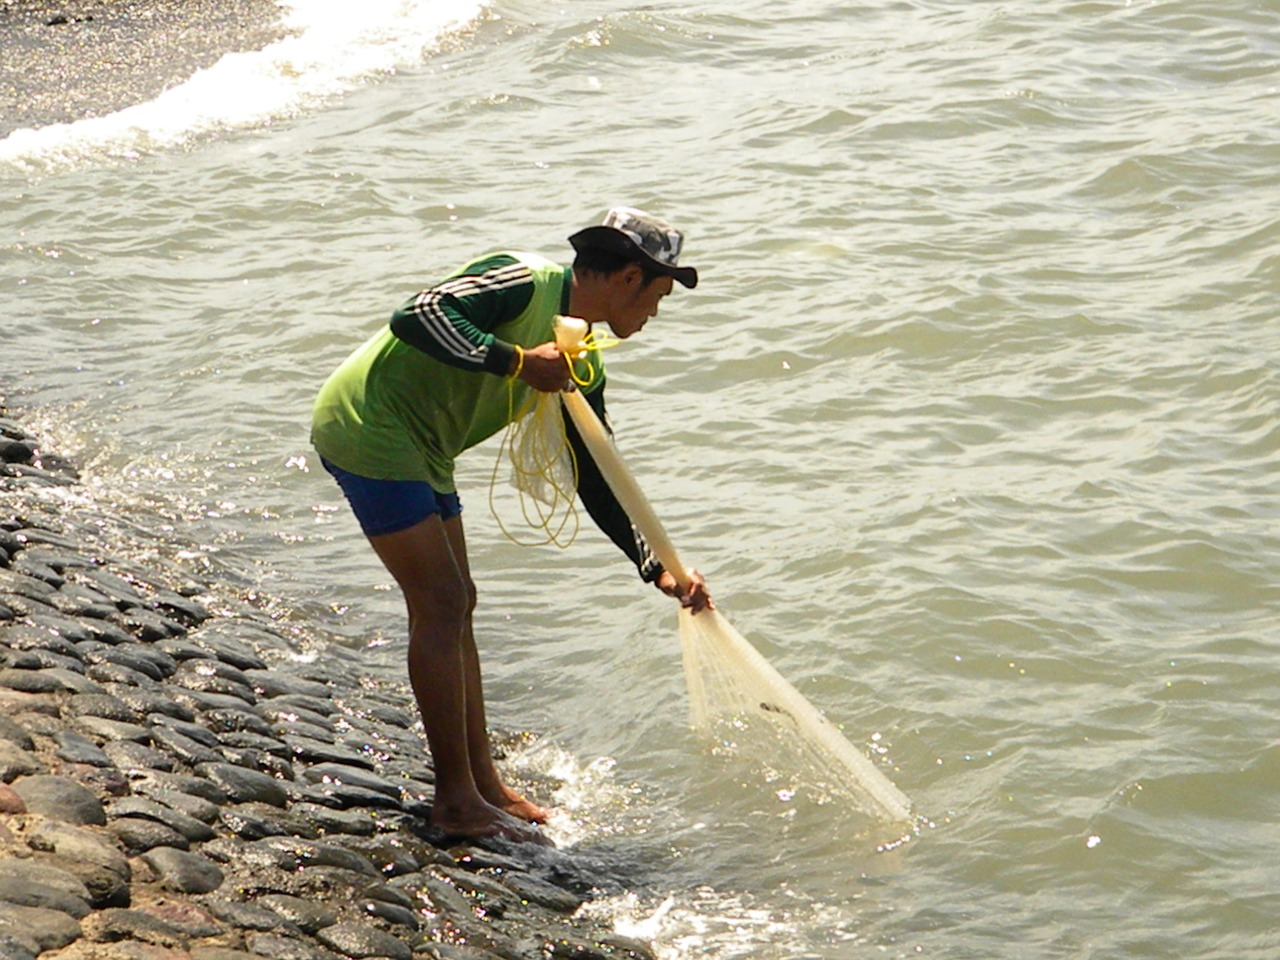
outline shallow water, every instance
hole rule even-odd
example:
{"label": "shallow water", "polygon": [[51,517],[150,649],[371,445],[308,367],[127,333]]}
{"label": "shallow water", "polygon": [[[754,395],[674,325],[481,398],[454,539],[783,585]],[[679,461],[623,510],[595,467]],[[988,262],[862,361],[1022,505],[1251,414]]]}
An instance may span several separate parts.
{"label": "shallow water", "polygon": [[251,103],[229,82],[193,116],[177,99],[125,122],[0,140],[1,379],[9,400],[85,463],[89,495],[147,527],[170,527],[182,564],[219,571],[293,628],[300,644],[368,645],[375,670],[401,675],[401,604],[306,445],[306,416],[318,382],[406,296],[472,254],[497,245],[568,256],[563,237],[617,201],[650,207],[686,227],[701,286],[675,294],[641,337],[611,352],[610,408],[626,455],[687,559],[707,573],[725,613],[799,689],[876,755],[929,822],[911,842],[886,855],[869,824],[707,752],[687,729],[674,615],[588,527],[568,552],[505,542],[486,506],[496,446],[474,451],[461,473],[493,720],[544,735],[513,762],[567,810],[556,831],[637,893],[600,904],[670,957],[1268,957],[1280,952],[1280,698],[1277,667],[1280,294],[1280,4],[1273,2],[839,3],[646,5],[600,0],[563,9],[524,1],[436,10],[389,4],[413,19],[347,44],[313,33],[306,58],[264,54],[247,75],[281,78]]}

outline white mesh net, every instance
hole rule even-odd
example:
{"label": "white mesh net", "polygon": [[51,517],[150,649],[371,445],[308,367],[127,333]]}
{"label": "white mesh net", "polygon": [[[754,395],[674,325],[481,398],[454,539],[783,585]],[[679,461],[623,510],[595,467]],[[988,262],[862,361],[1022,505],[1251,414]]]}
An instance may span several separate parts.
{"label": "white mesh net", "polygon": [[882,820],[910,822],[910,801],[892,782],[798,691],[715,609],[694,614],[682,609],[680,616],[680,635],[693,724],[700,734],[760,767],[787,772],[825,798],[849,800],[866,813]]}

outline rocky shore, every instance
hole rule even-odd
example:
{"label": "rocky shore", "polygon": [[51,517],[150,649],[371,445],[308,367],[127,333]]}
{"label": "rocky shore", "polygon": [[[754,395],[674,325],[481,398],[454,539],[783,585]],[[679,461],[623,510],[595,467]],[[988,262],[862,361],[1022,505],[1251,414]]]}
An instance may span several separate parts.
{"label": "rocky shore", "polygon": [[362,668],[359,653],[339,648],[319,658],[301,659],[273,620],[253,610],[214,611],[208,588],[171,563],[139,564],[114,555],[109,532],[119,519],[96,515],[74,496],[77,472],[6,415],[0,404],[0,959],[9,960],[335,960],[341,958],[508,960],[652,958],[652,950],[577,914],[601,882],[586,857],[535,845],[453,843],[427,826],[434,781],[423,740],[401,690],[380,689]]}

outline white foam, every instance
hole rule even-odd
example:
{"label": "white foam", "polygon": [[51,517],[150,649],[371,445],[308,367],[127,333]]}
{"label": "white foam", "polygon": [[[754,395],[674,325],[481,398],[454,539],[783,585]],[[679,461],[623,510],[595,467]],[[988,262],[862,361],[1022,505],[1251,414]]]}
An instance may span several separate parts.
{"label": "white foam", "polygon": [[362,80],[422,60],[423,52],[445,33],[474,19],[484,6],[482,0],[363,0],[355,6],[346,0],[279,0],[290,35],[257,51],[232,53],[152,100],[101,117],[14,131],[0,142],[0,159],[27,169],[62,167],[100,156],[132,158],[219,131],[244,128],[289,116],[348,91]]}

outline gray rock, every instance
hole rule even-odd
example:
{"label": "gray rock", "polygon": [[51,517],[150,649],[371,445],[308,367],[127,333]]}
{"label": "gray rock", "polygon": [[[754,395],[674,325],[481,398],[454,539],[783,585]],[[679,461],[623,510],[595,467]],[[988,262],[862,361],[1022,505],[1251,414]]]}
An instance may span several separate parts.
{"label": "gray rock", "polygon": [[293,752],[296,757],[302,760],[315,763],[343,765],[347,767],[362,768],[371,771],[376,767],[371,757],[364,753],[339,744],[329,743],[300,736],[284,736],[284,741]]}
{"label": "gray rock", "polygon": [[214,824],[218,819],[220,809],[218,805],[198,796],[181,792],[157,783],[149,778],[133,782],[133,792],[139,798],[148,798],[167,808],[206,824]]}
{"label": "gray rock", "polygon": [[394,960],[412,960],[412,951],[408,944],[393,935],[368,924],[352,922],[344,922],[320,930],[315,936],[321,943],[348,957],[361,960],[365,958],[384,957]]}
{"label": "gray rock", "polygon": [[179,673],[171,682],[186,689],[196,692],[236,698],[244,704],[253,704],[257,699],[254,690],[249,686],[224,677],[195,673]]}
{"label": "gray rock", "polygon": [[207,779],[223,791],[227,798],[235,802],[262,802],[278,807],[285,807],[288,801],[288,795],[281,782],[263,773],[226,763],[208,763],[198,765],[195,770],[198,775]]}
{"label": "gray rock", "polygon": [[368,858],[337,845],[297,838],[271,837],[250,845],[260,850],[274,851],[276,864],[286,870],[294,870],[303,867],[327,866],[340,868],[366,877],[379,878],[379,873]]}
{"label": "gray rock", "polygon": [[274,740],[270,726],[266,720],[254,713],[240,709],[215,709],[204,712],[204,721],[209,729],[220,736],[232,732],[247,732]]}
{"label": "gray rock", "polygon": [[126,723],[137,723],[143,716],[119,699],[106,693],[78,694],[71,696],[63,706],[63,715],[67,718],[85,716],[99,717]]}
{"label": "gray rock", "polygon": [[44,886],[52,889],[61,894],[87,902],[91,896],[83,882],[74,875],[53,865],[47,859],[36,857],[28,859],[6,859],[4,866],[4,875],[7,880],[18,886]]}
{"label": "gray rock", "polygon": [[369,811],[359,808],[343,810],[325,807],[318,804],[302,802],[293,805],[292,810],[294,814],[304,818],[322,832],[350,836],[371,836],[377,831],[377,826]]}
{"label": "gray rock", "polygon": [[151,730],[152,741],[182,763],[191,766],[203,763],[221,763],[224,758],[219,752],[180,733],[175,728],[164,726],[153,726]]}
{"label": "gray rock", "polygon": [[190,951],[191,960],[259,960],[259,955],[257,955],[223,947],[209,946],[193,946]]}
{"label": "gray rock", "polygon": [[318,931],[337,922],[337,914],[321,904],[284,894],[268,894],[257,898],[256,903],[309,934],[314,934]]}
{"label": "gray rock", "polygon": [[224,874],[217,865],[202,855],[165,847],[160,847],[144,853],[141,858],[156,870],[165,886],[182,893],[195,894],[209,893],[219,888],[224,880]]}
{"label": "gray rock", "polygon": [[149,770],[173,771],[177,762],[171,754],[140,743],[124,740],[105,743],[103,747],[104,752],[119,769],[131,773]]}
{"label": "gray rock", "polygon": [[317,945],[301,940],[273,933],[255,933],[246,938],[246,944],[253,954],[269,957],[273,960],[340,960],[338,955]]}
{"label": "gray rock", "polygon": [[583,903],[583,898],[525,873],[512,873],[503,877],[503,883],[518,894],[522,899],[556,912],[570,914],[576,911]]}
{"label": "gray rock", "polygon": [[0,714],[0,740],[5,740],[15,744],[22,749],[30,751],[35,749],[35,744],[27,730],[7,716]]}
{"label": "gray rock", "polygon": [[173,948],[186,946],[186,939],[180,930],[163,920],[143,911],[125,908],[109,908],[96,912],[84,925],[85,933],[90,939],[100,942],[139,941],[162,947]]}
{"label": "gray rock", "polygon": [[56,674],[54,669],[46,669],[34,670],[14,668],[0,669],[0,686],[28,693],[53,693],[71,689],[60,675]]}
{"label": "gray rock", "polygon": [[13,669],[28,670],[38,670],[54,668],[59,668],[82,674],[86,672],[82,662],[74,658],[61,655],[46,649],[33,649],[25,651],[12,651],[6,657],[8,667]]}
{"label": "gray rock", "polygon": [[71,763],[86,764],[99,767],[110,767],[114,765],[109,757],[92,741],[81,734],[71,731],[61,731],[55,735],[55,741],[58,745],[57,757]]}
{"label": "gray rock", "polygon": [[154,796],[153,791],[162,791],[191,796],[219,806],[228,803],[228,796],[218,785],[203,777],[168,773],[161,771],[150,771],[134,784],[134,791]]}
{"label": "gray rock", "polygon": [[88,893],[78,881],[64,874],[81,888],[83,897],[38,880],[39,872],[20,876],[9,869],[10,863],[6,862],[5,869],[0,876],[0,901],[19,906],[36,907],[60,911],[77,920],[83,919],[90,911]]}
{"label": "gray rock", "polygon": [[194,722],[195,714],[192,710],[190,717],[176,717],[165,714],[153,714],[148,716],[148,722],[155,726],[161,726],[174,731],[209,748],[216,749],[220,744],[216,735],[198,723]]}
{"label": "gray rock", "polygon": [[111,821],[108,827],[109,832],[121,843],[128,855],[135,856],[157,848],[171,848],[184,851],[190,848],[190,842],[175,830],[159,822],[141,818],[124,817]]}
{"label": "gray rock", "polygon": [[84,716],[76,719],[76,725],[92,736],[111,741],[124,740],[146,745],[152,741],[148,728],[136,724],[117,721],[91,716]]}
{"label": "gray rock", "polygon": [[293,925],[279,914],[260,905],[215,899],[205,900],[205,905],[215,917],[240,930],[265,931],[293,929]]}
{"label": "gray rock", "polygon": [[77,644],[93,640],[93,634],[88,627],[74,618],[57,614],[38,613],[30,615],[29,619],[35,624],[73,643]]}
{"label": "gray rock", "polygon": [[[28,845],[35,850],[54,853],[65,861],[77,861],[104,867],[128,880],[131,875],[127,860],[118,848],[103,834],[96,832],[92,827],[78,826],[52,820],[46,820],[37,824],[28,835]],[[75,875],[84,879],[80,872],[72,870]]]}
{"label": "gray rock", "polygon": [[45,768],[35,755],[24,750],[17,744],[8,740],[0,740],[0,782],[10,783],[18,778],[43,773]]}
{"label": "gray rock", "polygon": [[67,823],[81,825],[105,825],[106,818],[102,803],[94,793],[76,781],[65,777],[48,775],[37,775],[22,778],[13,783],[13,789],[23,800],[29,812],[38,814]]}
{"label": "gray rock", "polygon": [[245,680],[261,695],[271,699],[290,695],[309,696],[321,701],[328,701],[333,692],[329,686],[320,682],[293,677],[276,671],[266,670],[249,670],[244,673]]}
{"label": "gray rock", "polygon": [[35,954],[60,949],[79,939],[81,932],[78,921],[64,912],[52,909],[14,905],[0,902],[0,933],[14,940]]}
{"label": "gray rock", "polygon": [[381,900],[370,898],[359,900],[357,907],[365,915],[382,919],[394,924],[406,927],[410,930],[415,931],[419,929],[421,924],[413,910]]}
{"label": "gray rock", "polygon": [[363,788],[399,800],[400,796],[400,788],[379,776],[360,767],[337,763],[318,763],[308,768],[304,775],[306,779],[314,783],[335,784],[344,784]]}

